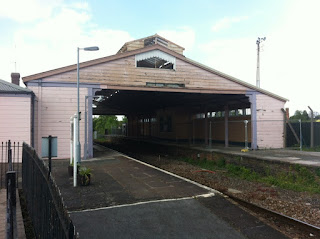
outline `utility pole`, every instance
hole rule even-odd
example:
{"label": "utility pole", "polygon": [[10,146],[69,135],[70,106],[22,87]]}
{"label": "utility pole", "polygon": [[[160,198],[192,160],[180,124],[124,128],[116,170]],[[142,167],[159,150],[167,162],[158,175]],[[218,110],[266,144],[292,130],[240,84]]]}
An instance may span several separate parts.
{"label": "utility pole", "polygon": [[259,36],[256,42],[257,46],[257,64],[256,79],[256,86],[260,88],[260,44],[261,42],[266,40],[266,37],[260,38]]}

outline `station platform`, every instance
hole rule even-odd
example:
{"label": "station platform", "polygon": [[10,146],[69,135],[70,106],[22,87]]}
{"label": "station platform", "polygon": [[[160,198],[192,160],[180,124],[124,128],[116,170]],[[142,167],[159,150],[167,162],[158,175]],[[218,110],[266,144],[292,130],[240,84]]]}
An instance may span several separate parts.
{"label": "station platform", "polygon": [[72,178],[69,178],[66,169],[69,162],[65,160],[56,160],[53,164],[53,175],[61,191],[64,202],[76,228],[81,237],[102,238],[215,238],[219,239],[244,238],[250,239],[279,238],[288,238],[265,223],[229,201],[215,190],[127,156],[101,146],[95,146],[96,157],[82,162],[83,166],[90,167],[93,171],[93,179],[90,186],[84,187],[72,187]]}
{"label": "station platform", "polygon": [[258,159],[268,161],[272,161],[281,163],[296,164],[302,165],[310,167],[320,167],[320,152],[302,151],[298,149],[294,148],[276,149],[262,149],[252,150],[250,149],[246,152],[242,152],[243,147],[230,145],[229,147],[225,147],[224,145],[220,144],[214,144],[210,147],[204,144],[196,143],[198,144],[193,144],[182,142],[176,143],[178,142],[169,141],[155,140],[147,138],[137,138],[123,137],[125,139],[149,142],[156,144],[162,145],[173,146],[187,149],[191,149],[206,152],[219,153],[229,155],[244,157],[254,159]]}

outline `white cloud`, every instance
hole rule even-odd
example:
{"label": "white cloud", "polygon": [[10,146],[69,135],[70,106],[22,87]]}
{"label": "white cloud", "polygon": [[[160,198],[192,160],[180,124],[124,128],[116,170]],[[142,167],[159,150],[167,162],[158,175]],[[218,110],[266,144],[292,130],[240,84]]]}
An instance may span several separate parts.
{"label": "white cloud", "polygon": [[252,84],[255,84],[254,78],[255,76],[256,52],[255,43],[255,39],[247,38],[236,38],[234,39],[224,39],[214,40],[208,43],[199,46],[199,50],[201,51],[202,55],[202,62],[207,65],[215,69]]}
{"label": "white cloud", "polygon": [[54,8],[62,4],[62,0],[22,0],[24,1],[18,0],[0,0],[0,17],[10,19],[19,22],[26,22],[33,21],[39,19],[50,17]]}
{"label": "white cloud", "polygon": [[71,7],[72,7],[76,9],[85,10],[89,10],[90,8],[89,4],[86,2],[74,2],[76,3],[72,3],[68,6]]}
{"label": "white cloud", "polygon": [[224,29],[229,28],[232,24],[240,22],[248,19],[248,16],[241,16],[239,17],[225,17],[219,20],[212,26],[211,30],[216,32],[221,30]]}
{"label": "white cloud", "polygon": [[171,41],[172,42],[177,44],[186,49],[186,51],[191,51],[195,43],[195,33],[193,29],[189,27],[183,27],[177,30],[162,30],[158,31],[158,34],[163,37]]}
{"label": "white cloud", "polygon": [[319,101],[318,92],[320,84],[319,67],[320,43],[320,32],[316,30],[320,21],[320,17],[318,13],[320,6],[320,2],[316,0],[303,1],[297,0],[289,7],[283,24],[267,38],[263,62],[265,69],[263,73],[265,80],[264,85],[266,89],[270,90],[289,98],[290,101],[287,106],[291,108],[289,113],[293,114],[295,110],[308,110],[306,106],[310,105],[316,111],[320,112],[320,107],[317,102]]}
{"label": "white cloud", "polygon": [[[312,0],[306,1],[296,0],[286,7],[286,12],[283,16],[283,21],[278,23],[276,27],[269,33],[262,33],[258,35],[267,37],[260,55],[260,70],[261,88],[282,96],[290,100],[286,106],[290,108],[290,112],[292,115],[296,109],[303,110],[309,105],[316,111],[320,112],[320,107],[318,104],[320,80],[319,71],[320,64],[319,60],[320,50],[320,32],[316,30],[320,21],[320,15],[317,13],[320,8],[320,2],[316,0]],[[257,54],[256,41],[258,36],[253,36],[251,37],[214,40],[198,47],[202,54],[203,63],[216,69],[254,85],[256,84],[256,66]]]}
{"label": "white cloud", "polygon": [[[100,50],[96,52],[81,52],[80,57],[80,61],[88,60],[115,54],[125,42],[133,40],[129,33],[124,31],[100,28],[92,24],[90,11],[88,6],[84,5],[72,5],[62,5],[55,9],[55,13],[49,18],[45,18],[38,22],[33,23],[32,26],[21,24],[20,28],[14,33],[13,40],[14,43],[10,45],[1,45],[0,49],[2,56],[0,59],[0,65],[4,66],[0,72],[0,79],[9,80],[11,72],[16,71],[20,72],[21,76],[25,76],[60,67],[76,63],[76,47],[99,46]],[[14,67],[14,62],[17,62],[17,68]]]}

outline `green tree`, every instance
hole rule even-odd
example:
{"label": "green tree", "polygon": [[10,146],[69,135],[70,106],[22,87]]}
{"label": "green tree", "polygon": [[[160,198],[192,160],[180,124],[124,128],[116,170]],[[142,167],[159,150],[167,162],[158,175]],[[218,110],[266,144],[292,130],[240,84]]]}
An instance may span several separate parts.
{"label": "green tree", "polygon": [[289,118],[292,120],[296,120],[301,119],[302,121],[306,121],[310,120],[310,118],[306,110],[302,111],[300,110],[296,110],[294,115]]}
{"label": "green tree", "polygon": [[128,119],[125,115],[122,120],[120,122],[122,125],[124,123],[128,123]]}
{"label": "green tree", "polygon": [[105,132],[106,128],[109,132],[111,132],[111,128],[115,128],[119,126],[119,122],[116,116],[114,115],[101,115],[98,117],[93,119],[93,126],[94,130],[98,132],[100,134],[105,134]]}

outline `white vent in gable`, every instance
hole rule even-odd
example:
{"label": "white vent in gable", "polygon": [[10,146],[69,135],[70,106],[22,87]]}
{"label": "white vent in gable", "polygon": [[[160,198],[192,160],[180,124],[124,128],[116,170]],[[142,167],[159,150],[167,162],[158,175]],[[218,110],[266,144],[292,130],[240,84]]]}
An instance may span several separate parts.
{"label": "white vent in gable", "polygon": [[163,52],[159,50],[152,50],[154,51],[144,52],[146,53],[137,54],[135,57],[136,66],[139,67],[155,68],[164,69],[174,69],[175,71],[176,65],[176,59],[175,57]]}

